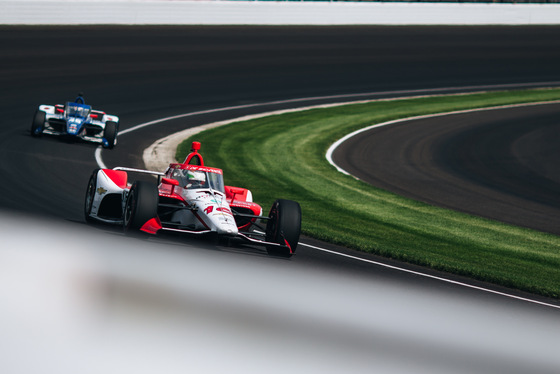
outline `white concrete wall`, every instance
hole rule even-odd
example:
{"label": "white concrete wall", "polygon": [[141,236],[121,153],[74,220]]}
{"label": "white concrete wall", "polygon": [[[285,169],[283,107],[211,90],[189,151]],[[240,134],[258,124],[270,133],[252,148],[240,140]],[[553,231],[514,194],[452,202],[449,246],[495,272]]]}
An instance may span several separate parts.
{"label": "white concrete wall", "polygon": [[504,4],[482,3],[425,3],[341,2],[246,1],[138,0],[0,0],[0,24],[12,25],[33,24],[126,24],[146,25],[151,24],[180,25],[347,25],[352,24],[375,25],[533,25],[560,24],[560,4]]}

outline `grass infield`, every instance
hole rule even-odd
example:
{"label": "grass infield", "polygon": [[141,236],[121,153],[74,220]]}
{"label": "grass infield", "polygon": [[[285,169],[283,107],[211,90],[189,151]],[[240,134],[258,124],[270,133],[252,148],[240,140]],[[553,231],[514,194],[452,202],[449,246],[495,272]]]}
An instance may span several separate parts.
{"label": "grass infield", "polygon": [[303,214],[302,231],[305,235],[346,247],[477,279],[554,298],[560,298],[560,237],[493,221],[424,204],[371,186],[339,172],[326,161],[325,154],[330,145],[350,132],[378,123],[415,116],[469,109],[532,102],[560,100],[560,89],[540,89],[401,99],[354,104],[275,115],[234,123],[202,132],[183,142],[177,149],[177,159],[182,160],[188,154],[192,140],[201,141],[205,164],[222,168],[226,184],[251,189],[255,201],[261,204],[266,213],[276,197],[297,200],[301,205]]}

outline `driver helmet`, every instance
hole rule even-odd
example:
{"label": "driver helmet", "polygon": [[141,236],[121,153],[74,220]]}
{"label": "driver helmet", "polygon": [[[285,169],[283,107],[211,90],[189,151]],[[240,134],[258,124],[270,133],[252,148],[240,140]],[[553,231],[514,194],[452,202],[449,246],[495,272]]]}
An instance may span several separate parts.
{"label": "driver helmet", "polygon": [[205,173],[201,171],[197,171],[189,170],[187,173],[189,183],[188,187],[193,188],[201,187],[205,187],[206,178]]}

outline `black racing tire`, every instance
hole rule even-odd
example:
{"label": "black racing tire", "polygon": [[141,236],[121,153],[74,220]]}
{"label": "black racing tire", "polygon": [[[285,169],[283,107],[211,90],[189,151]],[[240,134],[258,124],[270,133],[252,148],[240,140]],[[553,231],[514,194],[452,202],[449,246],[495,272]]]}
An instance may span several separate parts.
{"label": "black racing tire", "polygon": [[105,125],[104,133],[103,136],[107,141],[108,142],[107,146],[104,145],[105,148],[111,149],[116,145],[118,130],[118,125],[116,122],[112,121],[107,121]]}
{"label": "black racing tire", "polygon": [[298,202],[283,199],[279,199],[274,202],[271,208],[266,228],[266,241],[284,245],[288,242],[289,248],[273,246],[269,245],[266,247],[268,254],[281,257],[290,257],[295,253],[299,240],[301,229],[301,208]]}
{"label": "black racing tire", "polygon": [[158,189],[156,184],[144,181],[137,181],[132,186],[128,194],[123,216],[123,225],[125,233],[133,233],[138,232],[145,223],[151,219],[157,216],[158,203],[159,199]]}
{"label": "black racing tire", "polygon": [[84,214],[86,222],[93,222],[94,220],[90,215],[97,187],[97,175],[100,169],[96,169],[92,174],[89,180],[88,185],[86,191],[84,202]]}
{"label": "black racing tire", "polygon": [[31,127],[31,136],[35,137],[39,137],[41,136],[43,132],[46,119],[46,113],[40,110],[37,110],[34,115]]}

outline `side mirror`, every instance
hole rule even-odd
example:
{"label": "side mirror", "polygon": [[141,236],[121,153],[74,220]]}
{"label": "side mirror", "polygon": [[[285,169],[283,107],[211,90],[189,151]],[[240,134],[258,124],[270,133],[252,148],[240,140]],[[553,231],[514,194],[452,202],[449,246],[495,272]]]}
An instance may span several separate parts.
{"label": "side mirror", "polygon": [[171,185],[175,186],[179,186],[179,181],[175,180],[176,179],[166,178],[162,178],[162,183]]}

